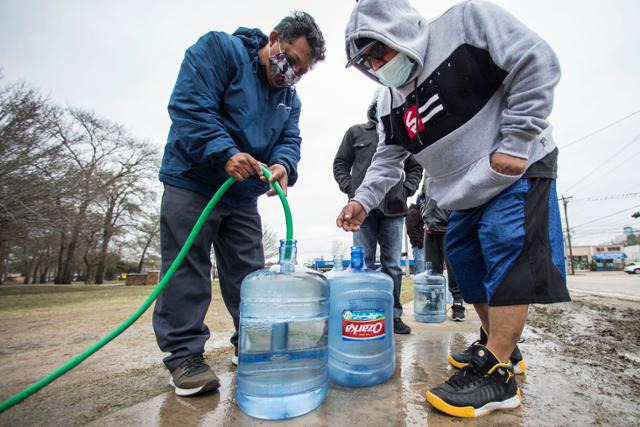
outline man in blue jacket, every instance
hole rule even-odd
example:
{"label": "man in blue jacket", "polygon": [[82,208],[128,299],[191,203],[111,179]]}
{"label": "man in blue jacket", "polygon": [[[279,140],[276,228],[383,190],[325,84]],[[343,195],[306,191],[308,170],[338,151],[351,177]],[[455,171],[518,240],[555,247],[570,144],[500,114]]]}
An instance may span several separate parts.
{"label": "man in blue jacket", "polygon": [[171,382],[177,395],[186,396],[217,389],[221,383],[203,358],[204,345],[210,335],[204,319],[211,300],[211,245],[215,253],[223,300],[233,319],[236,331],[230,340],[236,349],[232,362],[237,364],[240,285],[246,275],[264,266],[261,220],[257,208],[257,199],[261,194],[274,195],[260,169],[260,162],[267,165],[273,181],[277,180],[284,191],[296,182],[301,140],[298,125],[301,106],[294,84],[319,61],[324,60],[325,44],[322,33],[311,16],[303,12],[294,12],[282,20],[268,36],[257,29],[239,28],[235,33],[209,32],[186,51],[168,107],[172,122],[159,174],[164,187],[161,209],[162,272],[166,272],[175,258],[204,207],[215,192],[230,175],[238,181],[226,193],[208,219],[184,261],[154,306],[153,325],[160,350],[171,354],[163,360],[171,375]]}

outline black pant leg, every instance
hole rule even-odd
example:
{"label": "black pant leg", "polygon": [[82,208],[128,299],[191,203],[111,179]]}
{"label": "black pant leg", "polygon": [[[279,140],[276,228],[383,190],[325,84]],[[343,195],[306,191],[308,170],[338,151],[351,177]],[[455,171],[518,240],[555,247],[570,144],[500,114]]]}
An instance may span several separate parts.
{"label": "black pant leg", "polygon": [[425,262],[432,262],[432,272],[443,274],[443,264],[444,262],[442,244],[442,236],[435,235],[431,234],[425,234],[424,240],[425,256]]}
{"label": "black pant leg", "polygon": [[238,341],[240,292],[242,280],[251,272],[263,268],[265,263],[262,242],[262,234],[261,219],[257,208],[241,209],[228,207],[221,204],[221,210],[223,217],[219,230],[213,241],[222,296],[224,302],[233,319],[234,325],[236,330],[230,340],[233,345],[237,347]]}
{"label": "black pant leg", "polygon": [[[163,360],[169,370],[174,370],[188,355],[203,353],[205,343],[210,336],[209,328],[203,323],[211,300],[211,281],[210,277],[211,267],[210,252],[212,236],[215,232],[217,221],[217,214],[213,211],[188,253],[168,284],[155,303],[152,322],[158,345],[162,351],[172,353]],[[162,275],[164,275],[186,241],[190,232],[208,201],[205,197],[191,191],[166,185],[163,194],[161,208],[161,234]]]}
{"label": "black pant leg", "polygon": [[463,298],[462,293],[459,288],[457,282],[454,271],[449,261],[446,251],[445,239],[443,235],[440,239],[441,252],[442,252],[447,269],[448,286],[451,293],[455,302],[463,302]]}

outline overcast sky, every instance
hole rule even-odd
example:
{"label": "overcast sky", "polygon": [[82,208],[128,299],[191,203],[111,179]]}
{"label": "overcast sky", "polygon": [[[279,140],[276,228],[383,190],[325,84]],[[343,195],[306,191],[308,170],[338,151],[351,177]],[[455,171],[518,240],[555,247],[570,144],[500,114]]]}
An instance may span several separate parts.
{"label": "overcast sky", "polygon": [[[185,49],[210,29],[232,32],[239,26],[259,28],[268,33],[290,10],[303,10],[315,17],[327,40],[327,60],[302,79],[297,87],[303,106],[300,126],[303,138],[298,184],[290,189],[289,198],[293,213],[295,237],[299,240],[300,262],[320,255],[330,256],[332,241],[341,240],[349,247],[351,236],[335,227],[334,219],[347,198],[339,192],[332,176],[332,159],[348,126],[365,121],[365,110],[376,85],[353,69],[345,70],[344,29],[354,1],[166,1],[0,0],[0,66],[7,82],[23,80],[51,97],[56,102],[82,107],[125,125],[134,135],[151,140],[161,151],[170,125],[166,107]],[[640,208],[640,113],[586,139],[573,143],[586,135],[640,110],[640,23],[640,3],[634,0],[598,1],[501,0],[497,2],[546,39],[558,54],[563,72],[551,118],[560,152],[558,193],[575,196],[568,206],[574,244],[601,243],[621,234],[623,226],[640,227],[640,221],[629,216]],[[259,203],[264,222],[284,238],[284,220],[278,200],[262,198]],[[441,0],[413,1],[413,5],[426,17],[432,19],[457,2]],[[609,198],[632,192],[635,196]]]}

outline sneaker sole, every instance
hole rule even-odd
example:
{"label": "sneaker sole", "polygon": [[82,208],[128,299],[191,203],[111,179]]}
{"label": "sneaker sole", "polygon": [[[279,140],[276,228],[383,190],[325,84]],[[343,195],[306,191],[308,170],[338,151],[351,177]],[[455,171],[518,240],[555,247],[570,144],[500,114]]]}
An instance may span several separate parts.
{"label": "sneaker sole", "polygon": [[188,389],[177,387],[174,382],[171,376],[169,383],[175,390],[175,394],[183,397],[195,395],[201,393],[216,391],[220,385],[219,381],[213,381],[202,386],[194,388]]}
{"label": "sneaker sole", "polygon": [[232,355],[231,361],[232,365],[237,366],[238,366],[238,357],[234,355],[233,357]]}
{"label": "sneaker sole", "polygon": [[452,317],[452,320],[458,322],[462,322],[466,321],[466,317]]}
{"label": "sneaker sole", "polygon": [[[513,365],[515,375],[524,374],[526,370],[526,364],[524,360],[519,361],[516,365]],[[463,363],[456,360],[451,356],[453,355],[448,355],[447,359],[450,364],[456,368],[461,369],[469,365],[467,364],[469,363]]]}
{"label": "sneaker sole", "polygon": [[490,402],[479,408],[475,408],[471,406],[459,407],[454,406],[447,403],[439,397],[430,391],[427,391],[426,396],[427,401],[435,408],[442,412],[452,416],[463,418],[474,418],[486,415],[496,410],[501,410],[517,408],[521,405],[522,401],[520,391],[518,387],[517,394],[510,398],[500,402]]}

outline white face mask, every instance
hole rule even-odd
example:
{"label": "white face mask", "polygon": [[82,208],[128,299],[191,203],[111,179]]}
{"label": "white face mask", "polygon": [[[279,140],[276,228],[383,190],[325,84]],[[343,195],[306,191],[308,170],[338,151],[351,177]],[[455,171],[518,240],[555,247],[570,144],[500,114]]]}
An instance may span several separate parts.
{"label": "white face mask", "polygon": [[396,56],[389,61],[382,67],[373,73],[380,81],[384,86],[397,88],[406,83],[413,69],[414,63],[403,53],[399,52]]}

